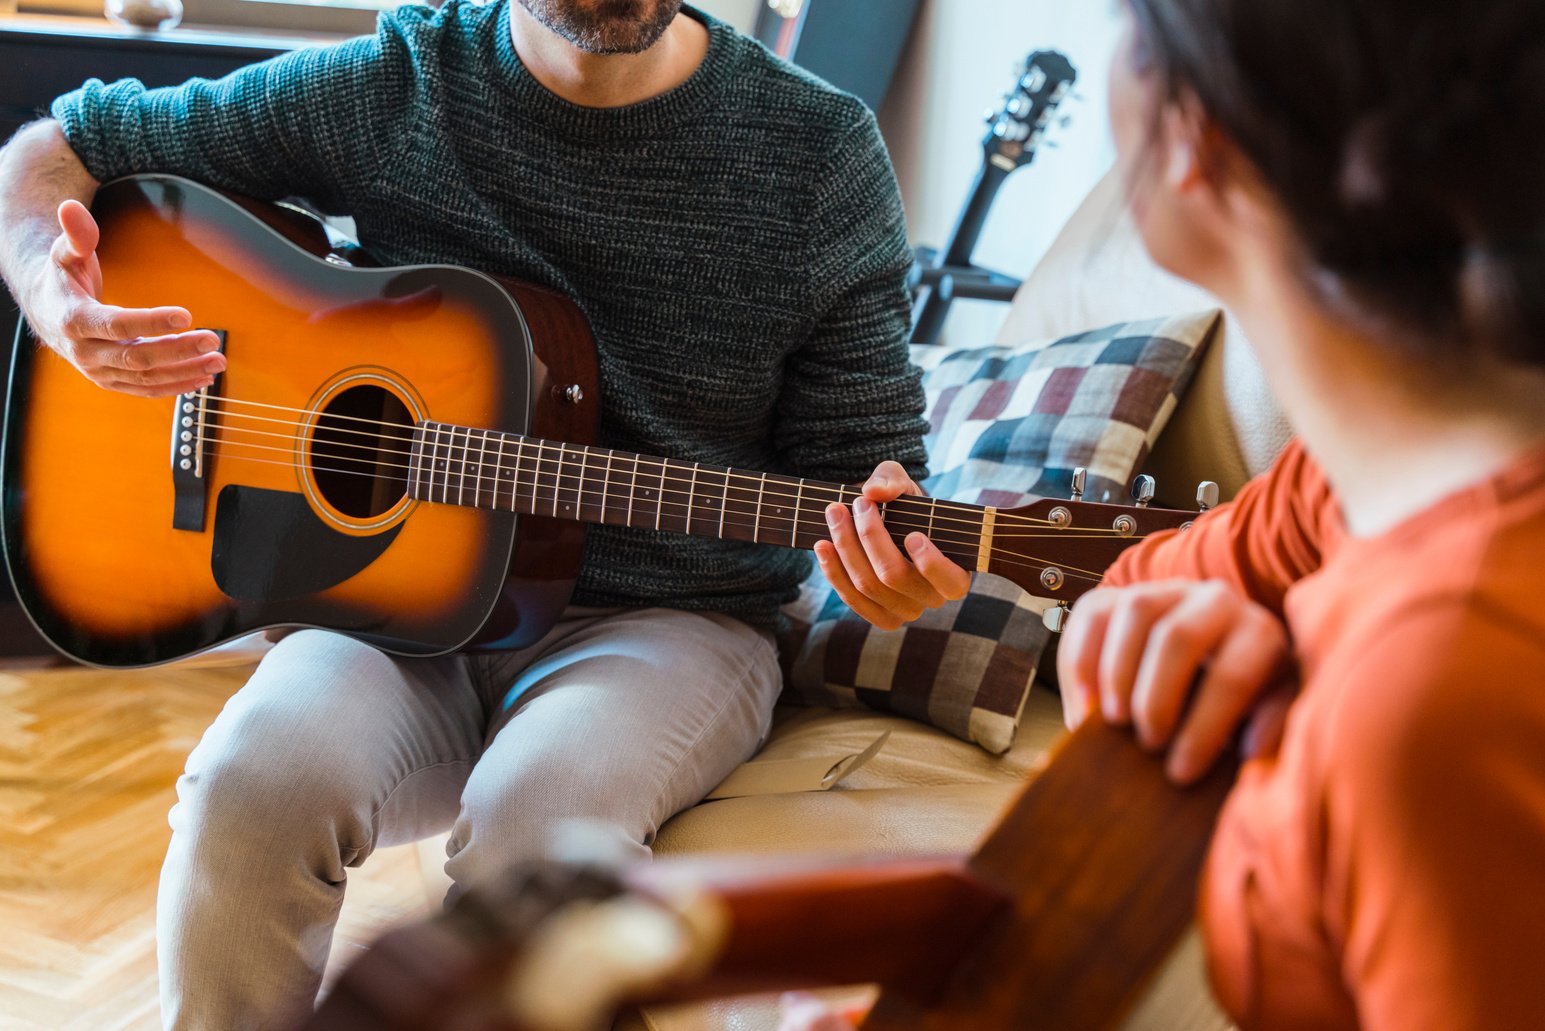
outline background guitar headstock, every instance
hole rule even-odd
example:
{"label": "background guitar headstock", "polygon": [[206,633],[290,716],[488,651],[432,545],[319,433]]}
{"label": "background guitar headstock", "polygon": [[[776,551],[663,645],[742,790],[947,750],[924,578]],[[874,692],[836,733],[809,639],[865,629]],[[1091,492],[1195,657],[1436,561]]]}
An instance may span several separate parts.
{"label": "background guitar headstock", "polygon": [[1030,162],[1050,126],[1058,108],[1070,92],[1078,74],[1067,57],[1057,51],[1036,51],[1028,57],[1013,89],[1004,96],[1004,102],[998,110],[987,114],[988,129],[983,144],[987,161],[1007,173]]}

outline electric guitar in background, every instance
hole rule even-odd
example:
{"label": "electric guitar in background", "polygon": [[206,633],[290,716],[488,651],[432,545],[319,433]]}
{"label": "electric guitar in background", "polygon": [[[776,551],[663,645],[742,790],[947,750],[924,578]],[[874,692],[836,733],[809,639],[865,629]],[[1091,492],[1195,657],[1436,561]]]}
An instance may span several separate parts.
{"label": "electric guitar in background", "polygon": [[918,249],[915,273],[912,343],[937,344],[951,302],[957,298],[1010,300],[1020,281],[973,265],[971,257],[998,192],[1010,174],[1032,162],[1054,123],[1066,125],[1066,117],[1058,119],[1058,110],[1077,80],[1077,71],[1065,56],[1055,51],[1032,52],[999,109],[987,114],[988,129],[983,141],[983,162],[957,223],[942,250]]}
{"label": "electric guitar in background", "polygon": [[[0,534],[17,596],[44,637],[68,657],[103,666],[149,665],[179,658],[272,625],[340,630],[398,654],[436,654],[464,647],[517,647],[541,637],[565,606],[576,578],[586,523],[602,523],[808,549],[826,536],[825,506],[856,499],[857,487],[597,448],[598,378],[592,333],[575,304],[551,291],[450,266],[360,267],[333,249],[316,223],[179,178],[138,175],[103,186],[95,201],[106,303],[141,308],[174,299],[223,339],[228,368],[211,387],[175,398],[148,400],[99,389],[50,350],[19,339],[10,380],[0,474]],[[1194,513],[1048,499],[1010,510],[906,496],[883,507],[893,537],[921,530],[960,565],[1006,577],[1033,593],[1067,602],[1090,589],[1124,548],[1156,530],[1183,525]]]}

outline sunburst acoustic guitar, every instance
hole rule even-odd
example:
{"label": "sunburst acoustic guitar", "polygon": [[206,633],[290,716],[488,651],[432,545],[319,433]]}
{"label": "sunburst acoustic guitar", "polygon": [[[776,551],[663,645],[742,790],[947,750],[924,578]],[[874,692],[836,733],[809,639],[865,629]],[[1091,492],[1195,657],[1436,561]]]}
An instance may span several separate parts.
{"label": "sunburst acoustic guitar", "polygon": [[[18,341],[11,374],[3,444],[3,542],[17,596],[44,637],[70,658],[107,667],[168,662],[264,627],[306,624],[346,632],[395,653],[426,655],[467,647],[515,647],[539,638],[570,598],[587,523],[605,523],[803,548],[826,536],[824,508],[857,497],[852,486],[615,451],[594,445],[599,397],[593,338],[580,309],[554,292],[452,266],[372,267],[335,251],[316,222],[171,176],[134,176],[103,186],[95,201],[106,303],[135,307],[177,302],[222,337],[228,368],[210,388],[157,402],[101,390],[49,350]],[[1124,546],[1195,514],[1047,499],[1012,511],[906,496],[884,507],[892,535],[923,531],[965,568],[1001,575],[1038,594],[1067,601],[1088,590]]]}

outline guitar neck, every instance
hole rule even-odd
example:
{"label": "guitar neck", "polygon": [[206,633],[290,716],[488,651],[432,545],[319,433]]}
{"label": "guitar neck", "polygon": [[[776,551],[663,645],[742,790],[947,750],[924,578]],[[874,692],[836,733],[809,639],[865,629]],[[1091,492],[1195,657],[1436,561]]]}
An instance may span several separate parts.
{"label": "guitar neck", "polygon": [[989,213],[998,193],[1014,166],[1006,167],[987,158],[978,172],[970,194],[955,227],[943,249],[939,262],[940,267],[968,267]]}
{"label": "guitar neck", "polygon": [[[834,502],[849,506],[862,493],[857,487],[770,473],[753,472],[427,421],[415,428],[408,474],[409,494],[417,500],[603,524],[643,528],[809,550],[830,535],[824,510]],[[991,509],[906,495],[880,507],[887,530],[898,545],[911,531],[926,533],[945,555],[969,570],[985,567],[983,536],[991,541]]]}

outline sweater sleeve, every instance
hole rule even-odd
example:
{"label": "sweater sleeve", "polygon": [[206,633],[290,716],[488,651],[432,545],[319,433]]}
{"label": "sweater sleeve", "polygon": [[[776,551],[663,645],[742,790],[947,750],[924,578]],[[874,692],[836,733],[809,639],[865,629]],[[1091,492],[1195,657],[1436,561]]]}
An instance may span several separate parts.
{"label": "sweater sleeve", "polygon": [[[1321,675],[1334,680],[1337,702],[1314,712],[1324,723],[1325,770],[1299,784],[1288,767],[1243,776],[1220,821],[1205,879],[1202,920],[1220,996],[1245,1025],[1301,1026],[1283,1015],[1305,1013],[1319,979],[1343,988],[1358,1025],[1370,1031],[1478,1031],[1539,1026],[1545,999],[1540,963],[1545,953],[1545,903],[1538,859],[1545,851],[1545,696],[1517,674],[1538,669],[1545,655],[1536,630],[1481,607],[1434,604],[1391,621],[1370,645]],[[1304,971],[1304,956],[1339,956],[1339,969]]]}
{"label": "sweater sleeve", "polygon": [[835,145],[818,179],[809,220],[811,237],[802,272],[810,286],[816,321],[807,341],[788,358],[773,431],[781,465],[789,472],[848,483],[865,479],[881,460],[897,460],[919,481],[926,475],[924,402],[918,370],[911,365],[907,346],[911,306],[905,280],[913,262],[896,179],[872,113],[865,109]]}
{"label": "sweater sleeve", "polygon": [[107,84],[95,79],[55,100],[50,111],[88,171],[101,182],[129,174],[154,172],[179,175],[260,200],[303,197],[328,213],[346,213],[349,185],[381,168],[382,138],[400,98],[393,93],[412,81],[403,69],[412,61],[398,22],[384,15],[375,34],[326,47],[303,49],[240,69],[219,80],[195,78],[177,87],[149,89],[133,78]]}
{"label": "sweater sleeve", "polygon": [[1288,587],[1319,568],[1325,530],[1339,518],[1339,508],[1321,471],[1296,440],[1285,449],[1272,468],[1246,485],[1234,500],[1200,517],[1189,531],[1163,531],[1123,554],[1107,573],[1103,582],[1111,586],[1168,579],[1222,580],[1237,588],[1250,598],[1280,615]]}

